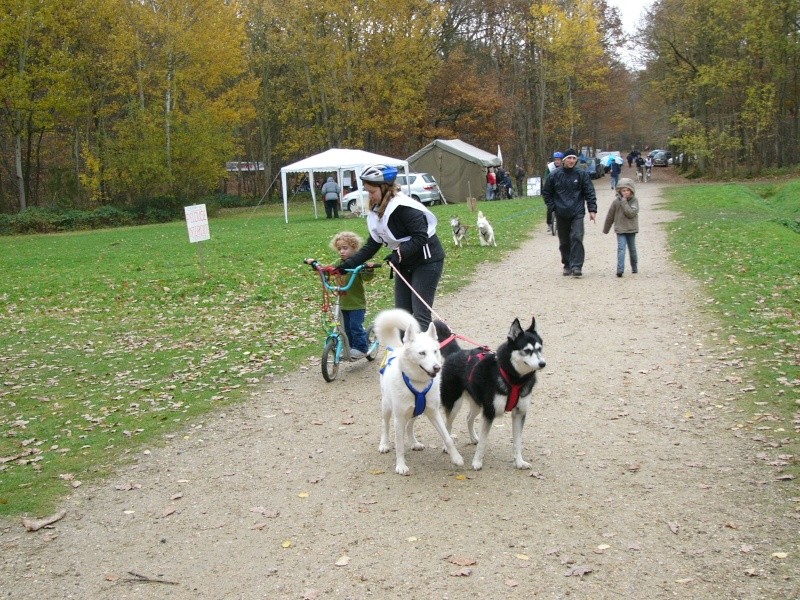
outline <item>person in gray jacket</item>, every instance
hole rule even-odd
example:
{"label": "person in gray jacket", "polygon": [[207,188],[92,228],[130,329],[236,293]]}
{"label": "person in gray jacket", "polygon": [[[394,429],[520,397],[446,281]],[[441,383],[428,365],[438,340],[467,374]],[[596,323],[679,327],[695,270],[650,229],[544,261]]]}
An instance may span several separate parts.
{"label": "person in gray jacket", "polygon": [[325,204],[326,218],[339,218],[338,214],[340,193],[338,184],[335,181],[334,177],[330,176],[322,187],[321,192]]}
{"label": "person in gray jacket", "polygon": [[639,205],[635,195],[635,185],[632,179],[623,178],[618,181],[616,197],[610,207],[604,223],[603,233],[608,233],[613,225],[618,240],[617,257],[617,277],[623,277],[626,249],[626,245],[629,253],[632,273],[638,273],[638,255],[636,247],[636,235],[639,229],[638,220]]}
{"label": "person in gray jacket", "polygon": [[564,276],[581,277],[585,254],[583,243],[585,214],[588,209],[591,222],[595,222],[597,210],[595,190],[589,174],[584,170],[576,168],[578,160],[577,152],[571,148],[565,151],[561,167],[552,172],[543,185],[542,194],[548,209],[555,212],[558,237]]}

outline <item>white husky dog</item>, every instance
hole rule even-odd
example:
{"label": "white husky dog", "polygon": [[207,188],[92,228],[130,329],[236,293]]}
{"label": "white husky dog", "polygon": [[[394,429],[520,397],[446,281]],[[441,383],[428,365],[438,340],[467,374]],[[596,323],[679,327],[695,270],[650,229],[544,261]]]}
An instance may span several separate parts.
{"label": "white husky dog", "polygon": [[381,369],[382,417],[382,429],[379,451],[386,454],[391,449],[389,427],[393,415],[395,424],[396,474],[406,475],[410,472],[405,460],[405,449],[420,450],[425,446],[415,438],[413,429],[415,417],[425,414],[441,437],[454,465],[463,466],[463,460],[447,430],[440,408],[440,374],[442,367],[442,358],[434,324],[430,324],[427,332],[422,332],[415,318],[405,310],[391,309],[378,314],[375,321],[375,331],[380,342],[388,348]]}
{"label": "white husky dog", "polygon": [[480,241],[481,246],[497,246],[495,239],[493,228],[481,211],[478,211],[477,224]]}

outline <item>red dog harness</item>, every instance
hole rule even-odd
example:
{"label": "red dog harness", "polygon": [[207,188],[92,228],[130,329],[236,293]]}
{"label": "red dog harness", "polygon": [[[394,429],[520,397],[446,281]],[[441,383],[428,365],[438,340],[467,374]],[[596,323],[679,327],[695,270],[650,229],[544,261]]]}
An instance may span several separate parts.
{"label": "red dog harness", "polygon": [[[517,405],[521,394],[522,384],[515,384],[511,383],[509,376],[502,367],[498,367],[502,378],[504,382],[509,387],[509,391],[505,408],[505,412],[511,412]],[[467,364],[471,366],[468,380],[472,385],[474,376],[475,370],[482,361],[490,356],[494,356],[494,352],[488,351],[483,351],[476,354],[469,354],[467,360]]]}
{"label": "red dog harness", "polygon": [[504,381],[510,388],[505,408],[505,412],[510,412],[515,408],[519,400],[522,386],[522,384],[512,384],[506,372],[501,368],[499,368],[502,377]]}

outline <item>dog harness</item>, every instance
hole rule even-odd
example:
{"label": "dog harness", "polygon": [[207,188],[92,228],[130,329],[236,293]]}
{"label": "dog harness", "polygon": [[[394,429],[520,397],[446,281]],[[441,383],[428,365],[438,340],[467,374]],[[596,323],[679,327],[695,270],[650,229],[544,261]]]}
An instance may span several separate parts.
{"label": "dog harness", "polygon": [[509,392],[505,408],[505,412],[510,412],[515,408],[519,400],[522,387],[522,384],[512,384],[509,377],[505,371],[500,366],[499,370],[504,381],[509,387]]}
{"label": "dog harness", "polygon": [[424,411],[426,407],[426,395],[433,385],[433,379],[431,379],[425,389],[421,391],[416,390],[413,386],[410,380],[406,374],[401,372],[404,381],[407,387],[415,396],[415,406],[413,416],[416,417],[420,416]]}
{"label": "dog harness", "polygon": [[[402,377],[407,387],[415,396],[415,406],[413,416],[416,417],[420,416],[424,411],[426,407],[426,398],[427,392],[431,389],[434,380],[432,378],[424,390],[420,391],[415,389],[407,375],[403,372],[401,372]],[[380,368],[380,373],[382,376],[385,370],[393,361],[397,357],[394,355],[384,361]]]}
{"label": "dog harness", "polygon": [[[513,410],[517,405],[520,397],[523,384],[515,384],[511,382],[509,376],[503,368],[498,366],[502,378],[504,382],[509,388],[505,409],[505,413]],[[467,360],[467,364],[471,365],[470,373],[468,379],[472,386],[475,370],[482,361],[490,356],[494,356],[494,353],[490,351],[483,351],[476,354],[469,354]]]}

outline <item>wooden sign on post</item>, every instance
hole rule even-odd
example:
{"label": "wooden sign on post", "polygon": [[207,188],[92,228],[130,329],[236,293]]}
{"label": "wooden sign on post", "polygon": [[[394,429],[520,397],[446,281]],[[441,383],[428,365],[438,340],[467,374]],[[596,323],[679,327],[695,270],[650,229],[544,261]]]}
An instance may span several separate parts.
{"label": "wooden sign on post", "polygon": [[206,204],[201,204],[184,207],[190,243],[198,242],[198,254],[202,275],[205,279],[206,274],[202,249],[202,242],[210,239],[210,232],[206,208]]}

